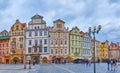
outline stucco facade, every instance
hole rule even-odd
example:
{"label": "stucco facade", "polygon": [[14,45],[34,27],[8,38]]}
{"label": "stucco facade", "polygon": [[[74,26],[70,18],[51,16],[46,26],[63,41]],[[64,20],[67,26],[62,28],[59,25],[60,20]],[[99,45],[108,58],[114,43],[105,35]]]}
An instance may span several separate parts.
{"label": "stucco facade", "polygon": [[109,46],[107,41],[103,42],[101,42],[100,45],[100,61],[102,61],[104,59],[108,59],[108,46]]}
{"label": "stucco facade", "polygon": [[65,26],[65,22],[63,20],[59,19],[54,21],[54,26],[49,28],[50,32],[50,55],[52,58],[53,60],[53,56],[55,58],[66,58],[69,54],[69,32],[67,28]]}
{"label": "stucco facade", "polygon": [[81,32],[82,36],[82,57],[85,59],[91,59],[92,57],[92,40],[90,35],[86,32],[84,33],[85,32]]}
{"label": "stucco facade", "polygon": [[77,26],[73,28],[72,28],[69,33],[69,36],[70,40],[69,38],[70,45],[69,43],[70,47],[70,56],[74,58],[75,60],[75,58],[79,58],[79,60],[82,56],[82,43],[81,45],[82,41],[81,35],[82,36],[80,33],[80,31],[78,27]]}
{"label": "stucco facade", "polygon": [[10,39],[8,31],[4,30],[5,31],[0,32],[0,63],[9,64],[11,63],[10,52]]}
{"label": "stucco facade", "polygon": [[120,48],[119,43],[115,43],[111,42],[108,49],[109,53],[108,51],[109,58],[113,59],[113,58],[118,60],[119,58],[120,60]]}
{"label": "stucco facade", "polygon": [[[35,15],[32,17],[31,16],[31,20],[28,24],[28,26],[26,30],[25,31],[26,35],[25,36],[25,46],[26,54],[27,58],[26,56],[27,59],[25,60],[31,60],[33,63],[34,59],[37,63],[41,63],[39,62],[43,63],[47,63],[47,62],[49,59],[49,29],[46,25],[46,23],[43,19],[43,17],[37,14]],[[29,56],[30,59],[28,59]]]}
{"label": "stucco facade", "polygon": [[24,47],[24,38],[25,32],[24,32],[26,27],[26,23],[22,23],[18,20],[16,20],[16,21],[12,26],[10,30],[10,39],[11,51],[10,49],[11,53],[11,57],[12,63],[23,63],[24,55],[24,50],[25,52]]}

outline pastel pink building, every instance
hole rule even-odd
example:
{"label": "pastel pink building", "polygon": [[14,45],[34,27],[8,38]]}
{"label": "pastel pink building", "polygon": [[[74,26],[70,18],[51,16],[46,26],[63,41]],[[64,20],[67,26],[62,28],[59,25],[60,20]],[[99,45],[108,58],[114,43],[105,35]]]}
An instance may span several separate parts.
{"label": "pastel pink building", "polygon": [[115,43],[111,42],[108,49],[109,50],[108,55],[109,53],[109,58],[111,58],[120,59],[120,48],[119,43]]}

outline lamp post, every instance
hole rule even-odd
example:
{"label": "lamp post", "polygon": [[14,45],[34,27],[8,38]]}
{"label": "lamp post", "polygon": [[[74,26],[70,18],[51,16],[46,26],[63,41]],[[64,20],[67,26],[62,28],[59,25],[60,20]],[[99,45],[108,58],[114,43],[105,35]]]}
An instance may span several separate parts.
{"label": "lamp post", "polygon": [[93,36],[93,40],[94,44],[93,47],[93,51],[94,63],[94,73],[96,73],[96,69],[95,56],[95,41],[96,37],[95,39],[95,34],[98,34],[101,29],[101,25],[100,24],[96,30],[96,27],[93,28],[93,30],[90,26],[89,29],[89,36],[92,32]]}

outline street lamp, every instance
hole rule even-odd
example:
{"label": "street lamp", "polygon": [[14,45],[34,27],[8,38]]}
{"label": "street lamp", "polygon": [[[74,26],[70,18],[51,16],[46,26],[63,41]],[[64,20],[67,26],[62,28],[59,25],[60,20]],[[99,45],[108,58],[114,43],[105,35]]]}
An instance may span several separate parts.
{"label": "street lamp", "polygon": [[94,73],[96,73],[96,69],[95,58],[95,34],[98,34],[101,29],[101,25],[100,24],[96,30],[96,28],[95,26],[92,30],[90,26],[89,28],[89,36],[92,32],[93,36],[93,41],[94,43],[93,50],[94,62]]}

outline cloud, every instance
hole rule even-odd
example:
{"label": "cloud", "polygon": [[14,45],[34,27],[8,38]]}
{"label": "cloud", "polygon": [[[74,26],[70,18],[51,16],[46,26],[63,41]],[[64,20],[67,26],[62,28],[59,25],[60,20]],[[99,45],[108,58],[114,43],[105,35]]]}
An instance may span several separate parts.
{"label": "cloud", "polygon": [[107,39],[108,40],[115,41],[120,41],[120,40],[118,40],[120,35],[119,36],[120,30],[119,32],[120,24],[120,1],[118,0],[56,0],[37,0],[33,1],[35,0],[28,1],[30,0],[7,0],[9,1],[0,0],[0,20],[1,20],[0,25],[0,29],[1,31],[5,29],[10,29],[10,28],[15,21],[16,19],[20,19],[22,23],[23,22],[24,22],[28,23],[33,15],[37,13],[43,16],[45,21],[46,21],[48,26],[53,26],[53,21],[59,18],[63,19],[66,23],[65,26],[70,28],[70,29],[75,26],[77,26],[81,29],[80,30],[86,31],[84,32],[88,31],[89,26],[90,27],[98,26],[100,24],[102,25],[102,29],[98,36],[97,37],[98,40],[102,40],[103,41]]}

